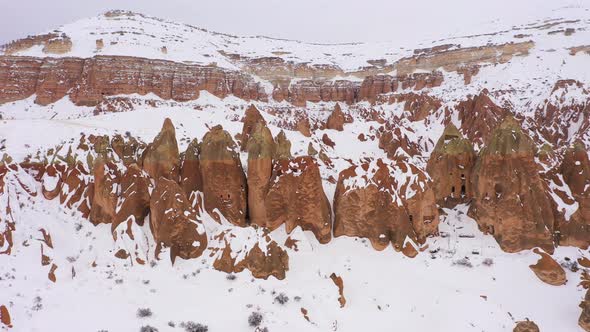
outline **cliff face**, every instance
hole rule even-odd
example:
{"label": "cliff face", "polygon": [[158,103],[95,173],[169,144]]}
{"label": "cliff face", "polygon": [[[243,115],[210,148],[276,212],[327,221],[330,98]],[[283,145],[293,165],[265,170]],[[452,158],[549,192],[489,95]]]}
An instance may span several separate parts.
{"label": "cliff face", "polygon": [[212,66],[200,66],[162,60],[156,60],[134,57],[112,56],[96,56],[88,59],[74,58],[42,58],[11,56],[0,56],[0,103],[24,99],[36,94],[36,103],[46,105],[54,102],[68,95],[76,105],[95,106],[102,101],[105,96],[136,93],[142,95],[153,93],[163,99],[186,101],[197,99],[202,89],[222,98],[231,94],[247,100],[265,100],[266,96],[261,86],[253,81],[248,75]]}

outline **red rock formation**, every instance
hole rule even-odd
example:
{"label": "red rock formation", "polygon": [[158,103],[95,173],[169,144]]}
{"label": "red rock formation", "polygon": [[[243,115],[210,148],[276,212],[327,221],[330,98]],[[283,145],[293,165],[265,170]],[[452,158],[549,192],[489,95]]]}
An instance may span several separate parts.
{"label": "red rock formation", "polygon": [[590,331],[590,290],[587,290],[583,300],[579,305],[582,310],[581,314],[578,321],[578,325],[585,331]]}
{"label": "red rock formation", "polygon": [[494,236],[502,249],[508,252],[515,252],[539,246],[548,252],[553,253],[553,232],[555,224],[552,201],[542,180],[539,175],[539,167],[534,160],[535,152],[535,146],[533,142],[522,130],[519,124],[512,117],[508,117],[494,132],[487,146],[481,151],[473,171],[472,180],[474,202],[471,206],[469,213],[477,222],[481,230]]}
{"label": "red rock formation", "polygon": [[124,137],[117,134],[111,140],[111,145],[112,149],[116,154],[123,162],[126,167],[134,163],[141,167],[143,161],[141,157],[146,145],[135,138],[131,136]]}
{"label": "red rock formation", "polygon": [[489,97],[489,92],[484,89],[478,96],[470,97],[466,100],[459,103],[456,107],[459,113],[459,118],[461,122],[461,131],[465,134],[466,138],[472,142],[480,144],[488,144],[494,130],[509,113],[504,109],[495,104]]}
{"label": "red rock formation", "polygon": [[271,133],[264,123],[258,123],[251,134],[248,144],[248,175],[247,179],[248,187],[248,205],[250,222],[262,226],[267,226],[268,222],[265,200],[269,187],[269,183],[272,173],[272,160],[274,149],[274,141]]}
{"label": "red rock formation", "polygon": [[204,201],[205,209],[215,220],[220,221],[221,219],[219,214],[223,215],[230,223],[240,226],[246,226],[247,204],[247,187],[246,180],[239,156],[237,151],[237,147],[230,134],[220,126],[215,126],[204,136],[201,146],[200,162],[201,166],[203,183]]}
{"label": "red rock formation", "polygon": [[178,147],[176,139],[175,130],[174,126],[168,117],[165,121],[159,134],[155,137],[153,142],[147,146],[143,156],[143,169],[154,179],[158,179],[162,177],[178,182],[180,169],[180,160]]}
{"label": "red rock formation", "polygon": [[171,261],[174,262],[176,257],[187,259],[199,257],[207,246],[207,238],[204,227],[197,219],[197,213],[192,209],[186,196],[180,187],[176,182],[160,177],[150,199],[150,227],[157,245],[156,250],[156,258],[162,247],[166,247],[170,248]]}
{"label": "red rock formation", "polygon": [[221,251],[221,255],[215,260],[213,265],[216,270],[222,271],[228,273],[238,273],[246,269],[250,270],[255,278],[259,278],[266,279],[271,276],[281,280],[285,279],[289,266],[289,258],[286,251],[281,248],[274,240],[270,240],[266,234],[265,236],[266,240],[264,245],[265,251],[262,250],[260,243],[257,243],[245,253],[240,252],[232,253],[232,249],[229,243],[224,238],[225,245]]}
{"label": "red rock formation", "polygon": [[[411,140],[406,133],[413,132],[411,128],[405,128],[396,126],[391,129],[385,129],[385,126],[381,129],[383,132],[379,138],[379,147],[385,151],[390,159],[397,159],[401,153],[401,155],[407,154],[411,156],[417,155],[421,150],[420,146]],[[397,151],[400,149],[404,151]]]}
{"label": "red rock formation", "polygon": [[333,148],[335,145],[335,144],[325,132],[322,137],[322,142],[326,145]]}
{"label": "red rock formation", "polygon": [[8,310],[6,306],[4,305],[0,305],[0,323],[9,328],[12,328],[11,318]]}
{"label": "red rock formation", "polygon": [[583,83],[573,80],[559,80],[555,84],[548,99],[539,107],[535,114],[535,125],[539,130],[543,137],[556,146],[560,146],[565,144],[573,138],[578,137],[590,131],[590,105],[587,101],[590,97],[590,91]]}
{"label": "red rock formation", "polygon": [[476,161],[476,155],[470,142],[464,138],[454,125],[451,122],[445,129],[443,133],[430,156],[427,166],[427,171],[433,179],[433,188],[437,203],[442,206],[450,208],[460,203],[466,203],[470,201],[472,197],[471,180],[471,173]]}
{"label": "red rock formation", "polygon": [[329,202],[324,192],[318,165],[312,157],[298,157],[291,159],[275,160],[270,181],[271,185],[265,200],[268,220],[267,227],[274,229],[285,223],[287,232],[290,233],[296,226],[300,226],[303,230],[311,230],[320,243],[328,243],[331,239],[331,211]]}
{"label": "red rock formation", "polygon": [[334,82],[328,81],[305,80],[292,84],[286,93],[284,90],[275,90],[272,97],[276,100],[286,99],[294,105],[303,107],[306,106],[306,102],[319,102],[323,101],[327,102],[331,101],[344,102],[348,104],[353,104],[356,100],[356,91],[358,91],[358,83],[345,80],[338,80]]}
{"label": "red rock formation", "polygon": [[326,123],[326,127],[327,129],[331,129],[339,131],[343,131],[343,126],[345,121],[345,117],[344,114],[341,109],[340,105],[337,103],[333,111],[328,118]]}
{"label": "red rock formation", "polygon": [[559,286],[565,284],[567,281],[564,269],[549,255],[537,249],[533,249],[535,253],[540,255],[541,257],[536,264],[529,266],[531,269],[540,280],[548,284],[555,286]]}
{"label": "red rock formation", "polygon": [[137,93],[142,95],[153,93],[161,98],[179,101],[186,101],[198,98],[200,90],[205,90],[219,97],[224,97],[231,94],[244,99],[265,100],[266,96],[260,85],[244,74],[211,66],[200,66],[161,60],[119,56],[96,56],[88,59],[72,58],[63,58],[59,59],[9,56],[0,56],[0,103],[18,100],[37,94],[37,102],[43,104],[51,103],[68,94],[76,105],[96,106],[105,96]]}
{"label": "red rock formation", "polygon": [[369,76],[365,77],[361,85],[358,95],[358,101],[365,100],[372,102],[372,103],[376,101],[378,95],[398,91],[398,88],[420,90],[426,88],[430,88],[440,86],[443,81],[443,75],[439,72],[433,72],[431,73],[417,73],[397,76],[381,75]]}
{"label": "red rock formation", "polygon": [[145,217],[148,215],[150,206],[150,187],[152,186],[150,180],[136,164],[131,164],[127,169],[121,180],[121,197],[117,205],[116,213],[111,230],[114,232],[118,225],[130,219],[139,225],[143,225]]}
{"label": "red rock formation", "polygon": [[[403,162],[391,162],[387,164],[379,159],[356,166],[353,166],[341,172],[339,177],[334,199],[335,218],[334,223],[334,236],[355,236],[368,238],[375,249],[383,250],[391,243],[396,250],[400,251],[409,240],[423,242],[427,236],[438,234],[438,214],[434,199],[434,195],[430,189],[422,193],[427,187],[428,177],[414,166],[407,165]],[[416,193],[412,196],[407,198],[406,194],[413,191]],[[404,178],[404,183],[397,182],[399,178]],[[416,183],[410,183],[413,179]],[[414,178],[414,174],[419,175]]]}
{"label": "red rock formation", "polygon": [[250,137],[256,126],[256,124],[260,123],[266,126],[266,122],[261,115],[259,111],[254,105],[250,105],[245,113],[244,121],[243,119],[244,124],[240,138],[241,151],[247,151],[247,145]]}
{"label": "red rock formation", "polygon": [[93,172],[94,178],[94,188],[89,219],[95,226],[101,223],[112,223],[115,218],[115,210],[118,198],[116,189],[120,178],[116,165],[100,156],[94,163],[94,168]]}
{"label": "red rock formation", "polygon": [[189,145],[186,150],[181,156],[180,185],[184,192],[191,202],[193,208],[200,212],[203,203],[199,201],[199,193],[203,193],[203,183],[201,166],[199,157],[200,155],[200,145],[195,138]]}
{"label": "red rock formation", "polygon": [[518,322],[513,330],[513,332],[539,332],[539,329],[537,325],[532,321],[527,320],[525,321],[520,321]]}
{"label": "red rock formation", "polygon": [[560,172],[569,188],[573,197],[578,205],[578,209],[572,214],[570,218],[559,223],[559,231],[561,236],[559,240],[560,245],[568,245],[586,248],[590,245],[590,163],[585,146],[580,142],[576,142],[573,146],[566,151],[560,168]]}

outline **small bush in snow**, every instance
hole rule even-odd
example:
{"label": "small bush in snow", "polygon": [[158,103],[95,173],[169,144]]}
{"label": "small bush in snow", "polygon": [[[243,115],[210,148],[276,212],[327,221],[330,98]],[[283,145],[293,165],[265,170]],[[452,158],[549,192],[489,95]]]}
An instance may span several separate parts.
{"label": "small bush in snow", "polygon": [[257,312],[252,312],[248,318],[248,322],[251,327],[257,327],[261,324],[263,317],[263,316],[261,313]]}
{"label": "small bush in snow", "polygon": [[468,258],[464,258],[456,260],[453,263],[453,265],[462,266],[470,268],[473,267],[472,263],[470,262]]}
{"label": "small bush in snow", "polygon": [[236,279],[238,277],[234,274],[230,274],[232,273],[226,275],[226,279],[232,281]]}
{"label": "small bush in snow", "polygon": [[301,301],[301,297],[300,296],[296,296],[295,295],[294,300],[297,302]]}
{"label": "small bush in snow", "polygon": [[137,317],[140,318],[150,317],[152,316],[152,312],[150,308],[139,308],[137,311]]}
{"label": "small bush in snow", "polygon": [[40,296],[36,296],[34,299],[33,303],[34,303],[32,308],[30,308],[34,311],[38,311],[42,309],[43,309],[42,298]]}
{"label": "small bush in snow", "polygon": [[287,296],[283,293],[281,293],[275,297],[274,300],[276,302],[277,302],[282,305],[285,305],[289,300],[288,296]]}
{"label": "small bush in snow", "polygon": [[191,322],[193,321],[187,321],[189,322],[184,322],[179,325],[187,332],[207,332],[208,330],[208,326],[197,323]]}
{"label": "small bush in snow", "polygon": [[147,325],[145,326],[144,326],[140,328],[140,332],[159,332],[159,330],[157,328]]}
{"label": "small bush in snow", "polygon": [[492,266],[494,263],[493,259],[491,258],[485,258],[482,263],[485,266]]}
{"label": "small bush in snow", "polygon": [[172,327],[176,327],[176,325],[173,321],[169,321],[168,324],[168,326]]}

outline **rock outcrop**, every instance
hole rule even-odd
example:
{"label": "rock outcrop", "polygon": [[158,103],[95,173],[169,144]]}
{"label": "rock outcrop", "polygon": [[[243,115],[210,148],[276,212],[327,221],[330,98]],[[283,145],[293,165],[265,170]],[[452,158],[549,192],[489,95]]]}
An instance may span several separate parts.
{"label": "rock outcrop", "polygon": [[230,94],[248,100],[267,99],[263,88],[249,76],[239,72],[226,70],[213,66],[201,66],[161,60],[121,56],[97,56],[85,59],[79,58],[43,58],[12,56],[0,56],[0,104],[27,98],[36,93],[36,102],[43,105],[50,104],[68,95],[76,105],[95,106],[106,96],[138,93],[142,95],[153,93],[163,99],[186,101],[197,99],[201,90],[207,91],[219,97],[224,97]]}
{"label": "rock outcrop", "polygon": [[259,111],[254,105],[250,105],[245,112],[244,120],[243,121],[244,123],[241,135],[240,136],[240,141],[241,151],[247,151],[249,139],[255,129],[257,124],[260,123],[263,125],[266,125],[266,122],[262,116]]}
{"label": "rock outcrop", "polygon": [[202,171],[200,161],[200,144],[196,138],[191,141],[186,150],[181,156],[180,165],[180,185],[191,204],[198,212],[202,206],[199,195],[203,192],[203,184]]}
{"label": "rock outcrop", "polygon": [[577,142],[565,152],[560,169],[564,181],[568,186],[573,197],[577,203],[577,210],[573,212],[570,218],[559,223],[559,232],[560,234],[559,245],[569,245],[583,248],[587,248],[590,244],[590,163],[587,152],[582,142]]}
{"label": "rock outcrop", "polygon": [[488,92],[485,88],[479,95],[470,97],[466,100],[462,101],[456,106],[461,124],[461,130],[467,139],[473,143],[479,145],[488,144],[492,136],[495,129],[509,113],[503,108],[495,104],[491,99]]}
{"label": "rock outcrop", "polygon": [[344,114],[341,109],[340,105],[337,103],[333,111],[328,118],[326,122],[326,127],[327,129],[331,129],[339,131],[343,131],[343,126],[345,121],[345,117]]}
{"label": "rock outcrop", "polygon": [[535,322],[528,320],[524,321],[520,321],[518,322],[513,330],[513,332],[539,332],[539,328]]}
{"label": "rock outcrop", "polygon": [[548,254],[537,249],[533,251],[541,256],[541,257],[536,264],[530,266],[531,269],[540,280],[550,285],[559,286],[565,284],[567,281],[564,269]]}
{"label": "rock outcrop", "polygon": [[472,181],[474,202],[471,206],[469,213],[477,222],[481,230],[494,236],[504,251],[515,252],[539,246],[549,253],[553,253],[553,233],[555,222],[553,211],[553,202],[547,191],[543,181],[539,175],[539,167],[534,160],[536,148],[532,140],[522,130],[519,123],[511,117],[507,117],[494,132],[489,143],[481,152],[473,170]]}
{"label": "rock outcrop", "polygon": [[271,185],[265,200],[268,221],[266,226],[275,229],[285,222],[287,232],[290,233],[295,227],[299,226],[304,230],[312,231],[320,243],[328,243],[331,239],[331,213],[330,204],[324,192],[319,167],[314,158],[307,156],[289,159],[275,160],[270,181]]}
{"label": "rock outcrop", "polygon": [[[438,214],[433,193],[421,193],[427,186],[428,177],[414,166],[399,162],[392,162],[388,164],[379,159],[374,161],[364,163],[359,166],[352,166],[340,173],[334,199],[335,218],[334,223],[334,236],[357,236],[369,239],[376,250],[383,250],[391,243],[396,251],[401,251],[408,241],[423,242],[427,236],[438,234]],[[399,182],[399,178],[405,181],[417,181],[413,183]],[[410,197],[409,192],[415,192]]]}
{"label": "rock outcrop", "polygon": [[445,129],[429,158],[426,170],[433,179],[433,186],[436,202],[441,206],[450,208],[460,203],[466,203],[470,201],[472,197],[471,180],[471,173],[476,161],[476,156],[471,143],[465,139],[454,125],[451,122]]}
{"label": "rock outcrop", "polygon": [[583,300],[579,305],[582,310],[581,314],[578,321],[578,325],[585,331],[590,331],[590,290],[587,290]]}
{"label": "rock outcrop", "polygon": [[113,163],[100,156],[94,162],[94,168],[93,172],[94,180],[94,189],[91,204],[89,220],[95,225],[102,223],[112,223],[115,218],[116,208],[118,197],[118,183],[120,179],[117,168]]}
{"label": "rock outcrop", "polygon": [[271,133],[264,123],[257,123],[255,128],[252,132],[248,142],[248,175],[247,179],[248,189],[248,206],[250,222],[262,226],[268,226],[267,212],[265,199],[269,189],[269,182],[272,174],[273,164],[274,141]]}
{"label": "rock outcrop", "polygon": [[162,177],[158,181],[150,200],[150,227],[156,243],[156,258],[163,248],[169,248],[172,262],[174,262],[176,257],[180,257],[184,259],[198,258],[207,247],[207,238],[204,227],[197,219],[197,213],[192,208],[188,199],[180,187],[177,183],[166,178]]}
{"label": "rock outcrop", "polygon": [[150,190],[152,186],[149,177],[135,164],[130,164],[127,169],[121,180],[121,196],[117,204],[116,215],[113,222],[111,230],[114,232],[118,225],[129,220],[141,226],[144,224],[144,220],[150,210]]}
{"label": "rock outcrop", "polygon": [[247,185],[246,178],[241,163],[237,149],[237,147],[230,134],[220,126],[215,126],[204,136],[201,144],[200,163],[202,173],[204,200],[204,206],[206,211],[217,221],[221,220],[220,214],[224,216],[230,223],[240,226],[246,226],[247,208]]}
{"label": "rock outcrop", "polygon": [[152,143],[147,146],[143,156],[143,168],[152,178],[157,180],[161,177],[163,177],[178,183],[180,170],[180,160],[179,153],[174,126],[169,118],[166,118],[159,134],[154,139]]}

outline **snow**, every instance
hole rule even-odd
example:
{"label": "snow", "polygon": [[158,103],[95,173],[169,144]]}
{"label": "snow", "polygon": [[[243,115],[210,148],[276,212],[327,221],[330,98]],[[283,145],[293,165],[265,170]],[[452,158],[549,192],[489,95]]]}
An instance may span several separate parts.
{"label": "snow", "polygon": [[[156,262],[149,222],[140,227],[131,219],[133,240],[126,233],[127,222],[122,223],[111,233],[110,225],[93,226],[78,213],[42,197],[38,183],[22,171],[6,175],[6,192],[0,195],[0,206],[10,206],[17,221],[12,255],[0,255],[0,301],[8,306],[16,331],[133,331],[148,323],[162,331],[176,331],[167,322],[193,321],[208,325],[211,331],[248,331],[247,317],[255,310],[264,313],[263,325],[271,331],[391,331],[392,327],[402,331],[511,331],[516,321],[531,318],[545,331],[578,331],[577,322],[584,290],[577,286],[579,275],[567,270],[568,283],[558,288],[541,283],[527,267],[539,258],[529,250],[514,254],[503,253],[491,236],[482,234],[467,213],[468,205],[446,210],[440,225],[441,236],[428,239],[428,248],[412,260],[389,248],[377,253],[365,239],[340,237],[323,246],[309,233],[298,228],[288,235],[283,226],[268,235],[282,247],[287,236],[297,240],[298,251],[288,249],[290,267],[285,280],[257,280],[246,270],[231,281],[211,266],[227,239],[238,262],[256,244],[266,253],[269,243],[262,229],[232,227],[222,216],[219,224],[202,211],[197,231],[208,234],[208,249],[201,258],[186,261],[179,259],[172,265],[164,252]],[[288,52],[277,56],[289,61],[336,65],[349,72],[367,65],[367,60],[385,58],[388,64],[412,54],[412,49],[459,42],[463,47],[519,41],[512,36],[526,32],[535,43],[530,55],[514,58],[505,63],[481,67],[471,85],[464,85],[462,75],[442,70],[445,78],[442,86],[421,91],[441,99],[443,106],[421,121],[410,121],[404,103],[370,105],[367,101],[340,107],[354,120],[341,131],[317,129],[310,138],[280,126],[296,112],[306,112],[312,124],[323,123],[335,106],[334,102],[309,103],[302,109],[283,102],[254,102],[275,136],[284,129],[295,156],[305,155],[309,144],[329,157],[333,166],[319,162],[326,196],[332,201],[336,185],[327,181],[352,165],[371,159],[368,172],[356,167],[357,176],[343,183],[347,189],[369,185],[377,158],[387,159],[385,152],[378,147],[378,139],[358,140],[358,135],[375,136],[381,124],[362,117],[364,111],[373,110],[398,127],[409,142],[421,147],[419,155],[411,156],[401,148],[395,152],[408,167],[405,173],[396,161],[387,164],[398,186],[392,198],[401,205],[401,198],[410,199],[430,180],[425,172],[419,175],[443,130],[445,118],[460,128],[459,113],[444,111],[487,87],[494,102],[529,120],[540,109],[545,111],[546,99],[562,106],[587,104],[590,75],[588,54],[570,55],[567,48],[589,43],[589,12],[574,8],[564,8],[549,15],[583,20],[558,24],[549,30],[576,27],[574,36],[549,35],[547,30],[525,24],[507,27],[493,26],[494,35],[467,36],[400,46],[393,42],[326,45],[257,37],[240,37],[209,32],[198,28],[137,15],[112,18],[102,16],[81,20],[58,29],[73,39],[73,50],[64,56],[129,55],[205,64],[214,62],[223,68],[238,69],[242,65],[223,55],[233,53],[253,58],[271,56],[278,50]],[[210,128],[220,123],[233,137],[242,131],[241,119],[250,103],[232,96],[221,99],[203,90],[197,100],[183,103],[163,100],[152,94],[124,96],[133,99],[134,110],[96,115],[93,108],[75,106],[67,97],[47,106],[36,105],[33,97],[0,105],[0,149],[18,161],[58,146],[75,149],[81,134],[110,135],[128,133],[147,143],[153,141],[166,117],[174,123],[180,151],[184,151],[193,138],[201,139]],[[47,279],[48,266],[41,266],[39,256],[40,227],[51,233],[54,249],[41,245],[57,266],[55,284]],[[549,183],[549,191],[568,221],[579,207],[577,202],[568,206],[555,191],[573,196],[568,186]],[[567,114],[568,142],[581,137],[590,146],[590,135],[580,132],[581,119]],[[587,251],[569,247],[559,247],[553,257],[560,262],[589,255]],[[344,279],[345,308],[338,307],[338,291],[328,276],[334,272]],[[585,84],[585,89],[574,86],[552,91],[555,81],[572,78]],[[273,293],[283,292],[292,299],[284,306],[275,305]],[[150,307],[154,316],[138,320],[135,314],[139,307]],[[56,187],[58,178],[45,176],[42,183],[48,191]],[[47,57],[38,46],[18,54]],[[121,248],[133,255],[128,261],[113,256]],[[334,148],[327,147],[320,138],[326,133],[335,144]],[[104,39],[105,48],[95,51],[95,39]],[[0,210],[0,230],[6,226],[6,213]],[[194,192],[190,201],[202,200],[202,193]],[[304,319],[300,308],[306,308],[311,323]],[[461,260],[469,261],[471,268],[454,263]],[[255,77],[270,92],[269,82]],[[246,166],[247,154],[236,151]],[[34,198],[22,186],[38,193]],[[145,261],[146,265],[136,264],[136,257]],[[151,107],[147,101],[157,101],[157,107]],[[482,262],[493,259],[491,267]],[[279,110],[271,115],[265,109]],[[401,89],[395,93],[413,92]]]}

